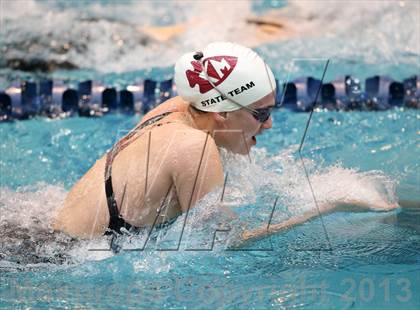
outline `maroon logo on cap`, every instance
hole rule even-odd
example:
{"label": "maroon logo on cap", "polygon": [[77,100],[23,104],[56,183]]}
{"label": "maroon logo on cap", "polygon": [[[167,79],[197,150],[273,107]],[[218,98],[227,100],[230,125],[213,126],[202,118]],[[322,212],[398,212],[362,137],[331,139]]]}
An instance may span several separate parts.
{"label": "maroon logo on cap", "polygon": [[[204,67],[207,67],[207,73],[208,77],[212,79],[214,86],[217,86],[223,82],[231,73],[235,67],[237,63],[237,57],[229,56],[214,56],[204,59],[202,63]],[[193,88],[198,84],[200,93],[204,94],[214,88],[213,87],[208,80],[200,76],[203,67],[199,61],[191,61],[194,70],[187,70],[186,74],[190,87]]]}

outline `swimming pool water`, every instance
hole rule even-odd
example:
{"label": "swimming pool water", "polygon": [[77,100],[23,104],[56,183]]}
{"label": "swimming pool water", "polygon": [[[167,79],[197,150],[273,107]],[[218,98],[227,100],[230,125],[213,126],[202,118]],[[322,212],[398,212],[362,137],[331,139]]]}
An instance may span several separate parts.
{"label": "swimming pool water", "polygon": [[[260,137],[251,158],[223,155],[225,169],[230,175],[225,200],[239,218],[232,220],[216,210],[217,192],[204,200],[190,216],[197,225],[188,225],[179,250],[175,251],[182,225],[182,217],[167,230],[154,234],[144,251],[123,251],[116,256],[108,250],[108,240],[102,237],[89,242],[72,243],[66,236],[50,234],[49,220],[68,190],[105,151],[140,120],[140,115],[110,115],[100,118],[37,119],[0,124],[0,226],[2,234],[0,248],[0,308],[47,309],[135,309],[141,308],[258,309],[270,308],[341,309],[418,309],[420,305],[420,225],[419,114],[417,110],[396,109],[380,112],[317,112],[313,116],[302,152],[318,200],[326,200],[333,195],[373,198],[373,192],[380,191],[382,199],[416,201],[412,206],[385,213],[335,213],[313,220],[295,228],[249,244],[241,251],[227,250],[224,238],[234,238],[237,226],[257,227],[267,222],[275,199],[279,198],[273,217],[273,223],[315,207],[297,150],[309,115],[280,109],[273,113],[273,128]],[[109,85],[122,87],[144,77],[164,80],[172,75],[172,63],[181,52],[192,50],[207,40],[220,39],[222,29],[203,24],[175,42],[171,50],[159,45],[140,45],[135,36],[125,38],[126,25],[159,21],[164,23],[182,22],[198,12],[210,21],[214,14],[204,3],[172,2],[164,7],[156,7],[150,2],[127,1],[120,5],[112,1],[96,1],[92,5],[63,2],[29,1],[25,8],[5,2],[5,32],[0,34],[9,47],[5,54],[9,58],[26,53],[48,61],[57,59],[54,50],[41,45],[48,32],[59,43],[70,42],[74,48],[62,57],[78,65],[80,69],[56,71],[47,75],[54,79],[64,79],[71,85],[83,79],[99,80]],[[295,3],[297,14],[312,16],[313,28],[326,34],[320,37],[297,38],[258,47],[280,80],[311,75],[320,78],[326,58],[332,59],[326,81],[347,73],[363,78],[375,74],[387,74],[399,80],[420,71],[417,8],[414,2],[373,2],[350,4],[344,7],[339,3]],[[262,14],[268,9],[284,6],[284,1],[258,1],[251,5],[226,3],[225,13],[237,12],[238,18],[251,12]],[[22,77],[36,79],[46,74],[22,72],[5,68],[0,60],[0,88]],[[146,236],[142,235],[123,239],[123,248],[140,249]],[[127,48],[115,49],[114,39],[103,34],[111,28],[126,40]],[[214,229],[230,226],[233,234],[219,232],[211,251]],[[220,27],[234,29],[235,19],[226,18],[220,21]],[[27,53],[27,41],[38,43],[42,50]],[[207,38],[188,38],[197,33],[207,33]],[[323,18],[328,18],[329,29],[325,29]],[[139,12],[145,12],[142,21],[138,19]],[[361,179],[364,186],[354,186]],[[52,13],[41,19],[49,9]]]}
{"label": "swimming pool water", "polygon": [[[274,307],[287,308],[300,305],[311,308],[349,308],[384,307],[390,309],[398,305],[414,309],[418,304],[420,244],[419,211],[415,208],[398,210],[389,213],[335,214],[324,217],[328,235],[331,239],[332,251],[325,251],[326,239],[318,219],[291,230],[257,242],[248,246],[255,251],[227,251],[222,243],[212,251],[201,251],[210,247],[204,236],[186,238],[196,244],[205,244],[200,251],[174,251],[156,250],[158,243],[153,243],[144,251],[124,252],[114,256],[107,252],[90,253],[91,244],[74,249],[65,266],[47,265],[35,265],[34,271],[9,272],[20,266],[2,264],[2,304],[7,307],[103,307],[117,310],[120,304],[133,308],[140,306],[172,307],[199,306],[203,308],[226,307]],[[62,184],[67,190],[115,140],[138,121],[139,116],[110,115],[99,119],[75,118],[60,120],[35,119],[1,125],[2,203],[16,202],[14,208],[33,207],[39,211],[43,191],[50,191],[51,199],[61,201],[63,188],[47,189],[48,184]],[[356,112],[349,113],[319,112],[314,115],[303,151],[304,157],[314,159],[314,169],[324,173],[336,163],[363,171],[380,170],[394,180],[398,180],[397,193],[401,199],[418,200],[418,112],[411,110],[392,110],[378,113]],[[264,168],[270,171],[300,170],[294,146],[299,143],[308,114],[297,114],[280,108],[274,112],[274,128],[258,139],[259,150],[252,153],[251,165],[246,159],[240,163],[248,166],[252,173],[263,173]],[[243,217],[256,226],[264,222],[270,211],[270,199],[283,189],[266,188],[254,197],[257,201],[236,203],[244,208]],[[270,160],[289,148],[296,160],[289,166],[278,159]],[[340,176],[331,171],[330,175],[340,188]],[[288,212],[280,207],[277,219],[283,218]],[[94,243],[93,248],[106,248],[106,243]],[[162,248],[175,248],[173,240]],[[270,180],[264,186],[273,186]]]}
{"label": "swimming pool water", "polygon": [[[42,181],[46,182],[61,183],[67,188],[80,178],[91,165],[121,137],[129,131],[140,119],[140,115],[108,115],[101,118],[82,118],[54,119],[40,118],[27,121],[1,124],[0,130],[2,138],[0,146],[2,154],[1,159],[2,174],[1,187],[7,186],[15,189],[20,186],[28,186]],[[328,165],[339,161],[346,167],[353,167],[365,170],[380,170],[402,181],[398,189],[406,193],[406,199],[420,198],[415,188],[418,181],[418,161],[419,113],[415,110],[396,109],[382,112],[326,112],[316,113],[310,125],[303,149],[303,155],[320,159]],[[300,144],[309,114],[291,112],[285,109],[279,109],[274,112],[273,119],[274,127],[258,139],[258,147],[262,147],[271,155],[277,154],[285,148]]]}

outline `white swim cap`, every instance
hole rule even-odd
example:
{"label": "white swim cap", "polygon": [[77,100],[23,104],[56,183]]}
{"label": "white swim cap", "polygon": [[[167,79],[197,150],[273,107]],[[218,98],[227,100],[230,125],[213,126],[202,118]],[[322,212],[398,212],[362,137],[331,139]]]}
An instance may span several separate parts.
{"label": "white swim cap", "polygon": [[[270,68],[265,63],[261,57],[256,54],[253,50],[234,43],[226,42],[216,42],[208,45],[205,49],[200,52],[194,52],[183,55],[177,62],[175,66],[175,82],[178,94],[186,101],[190,103],[199,110],[210,112],[227,112],[237,110],[243,106],[247,106],[261,99],[275,90],[276,84],[274,76]],[[205,73],[202,69],[204,65]]]}

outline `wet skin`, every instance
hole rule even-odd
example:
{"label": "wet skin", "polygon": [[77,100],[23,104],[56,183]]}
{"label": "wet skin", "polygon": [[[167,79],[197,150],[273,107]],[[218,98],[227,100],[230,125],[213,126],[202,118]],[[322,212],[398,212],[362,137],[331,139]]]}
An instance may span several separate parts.
{"label": "wet skin", "polygon": [[[250,112],[244,109],[223,113],[198,113],[178,96],[169,100],[147,114],[141,122],[168,111],[173,112],[162,120],[141,130],[127,147],[114,158],[112,180],[116,199],[120,214],[129,224],[138,227],[149,227],[157,219],[157,223],[165,222],[194,206],[199,199],[223,183],[224,176],[218,148],[221,147],[236,153],[248,154],[252,146],[256,144],[256,137],[272,126],[271,116],[264,124],[257,121]],[[108,227],[109,216],[104,187],[105,154],[71,189],[57,215],[54,225],[55,230],[62,231],[72,236],[88,238],[103,234]],[[256,108],[274,106],[274,97],[271,93],[249,107]],[[160,211],[163,205],[166,205],[164,213]]]}

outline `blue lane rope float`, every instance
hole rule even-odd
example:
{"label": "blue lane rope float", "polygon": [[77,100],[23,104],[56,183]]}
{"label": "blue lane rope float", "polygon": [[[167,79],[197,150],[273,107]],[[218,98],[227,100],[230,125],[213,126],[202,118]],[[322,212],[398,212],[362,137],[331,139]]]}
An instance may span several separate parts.
{"label": "blue lane rope float", "polygon": [[[0,121],[17,120],[27,119],[35,116],[62,117],[78,115],[90,117],[95,116],[101,116],[108,113],[146,113],[159,104],[176,95],[176,91],[172,78],[161,82],[146,78],[142,83],[133,84],[121,89],[90,80],[79,82],[76,88],[67,87],[62,81],[43,80],[38,82],[28,81],[13,84],[5,90],[0,90]],[[282,107],[299,112],[310,112],[314,106],[322,109],[347,111],[354,110],[384,110],[394,107],[420,108],[420,75],[414,75],[400,82],[386,76],[375,76],[365,79],[364,84],[357,78],[347,75],[326,83],[312,77],[301,77],[286,83],[281,83],[277,78],[277,107]],[[317,91],[321,85],[320,95],[315,99]]]}

